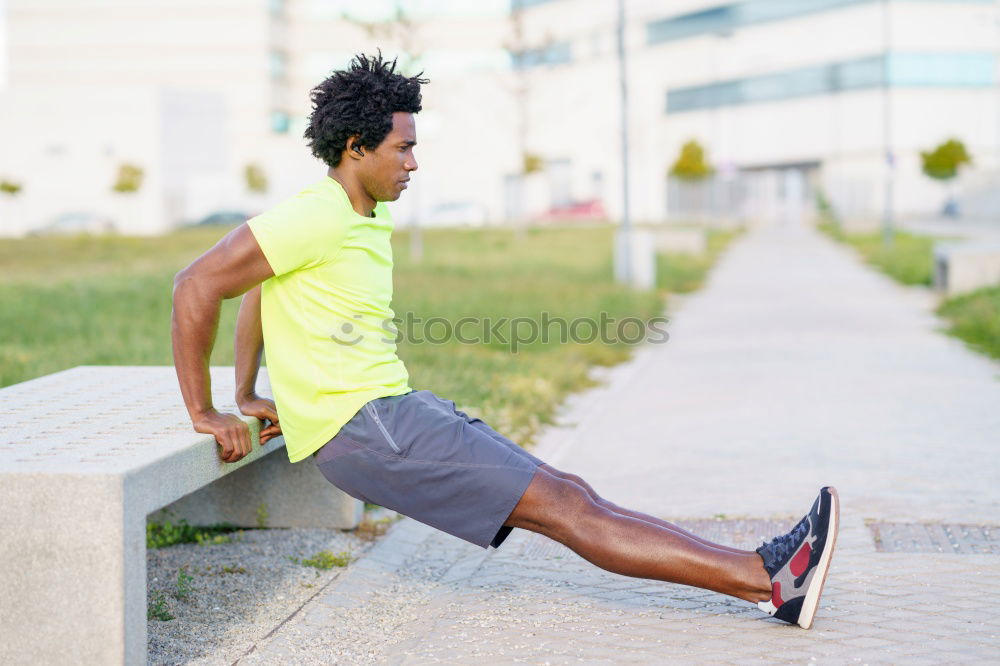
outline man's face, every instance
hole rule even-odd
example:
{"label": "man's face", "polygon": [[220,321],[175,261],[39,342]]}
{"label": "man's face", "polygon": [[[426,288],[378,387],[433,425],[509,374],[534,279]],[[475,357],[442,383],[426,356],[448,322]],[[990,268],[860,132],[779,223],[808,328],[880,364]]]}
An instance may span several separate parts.
{"label": "man's face", "polygon": [[396,201],[407,186],[411,172],[418,168],[413,151],[416,141],[414,116],[410,113],[396,112],[393,116],[393,126],[391,131],[379,145],[373,150],[366,151],[365,158],[361,160],[359,173],[363,186],[370,197],[376,201]]}

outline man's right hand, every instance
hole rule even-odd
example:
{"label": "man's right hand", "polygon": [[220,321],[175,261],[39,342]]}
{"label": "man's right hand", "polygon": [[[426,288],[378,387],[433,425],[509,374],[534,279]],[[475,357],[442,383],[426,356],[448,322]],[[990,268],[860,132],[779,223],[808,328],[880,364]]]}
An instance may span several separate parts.
{"label": "man's right hand", "polygon": [[249,426],[235,414],[221,413],[213,408],[203,413],[194,419],[192,423],[196,432],[214,435],[221,449],[219,456],[222,461],[229,463],[235,463],[250,453],[252,449],[252,443]]}

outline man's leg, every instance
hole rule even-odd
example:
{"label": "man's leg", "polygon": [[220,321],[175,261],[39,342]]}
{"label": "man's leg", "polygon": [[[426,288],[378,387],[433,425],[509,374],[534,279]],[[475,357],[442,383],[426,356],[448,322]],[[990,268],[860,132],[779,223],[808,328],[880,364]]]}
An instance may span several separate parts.
{"label": "man's leg", "polygon": [[597,502],[581,485],[547,472],[540,468],[508,519],[506,525],[540,533],[567,546],[586,560],[606,570],[629,576],[674,582],[712,590],[752,602],[767,601],[771,596],[771,581],[760,556],[755,553],[727,552],[706,545],[680,533],[641,519],[615,512]]}
{"label": "man's leg", "polygon": [[629,516],[662,527],[712,548],[728,552],[747,555],[754,554],[754,551],[747,551],[715,543],[697,536],[670,522],[636,511],[621,507],[603,498],[584,480],[579,476],[559,470],[548,464],[543,464],[541,469],[556,477],[575,483],[584,489],[596,503],[615,513],[625,516]]}

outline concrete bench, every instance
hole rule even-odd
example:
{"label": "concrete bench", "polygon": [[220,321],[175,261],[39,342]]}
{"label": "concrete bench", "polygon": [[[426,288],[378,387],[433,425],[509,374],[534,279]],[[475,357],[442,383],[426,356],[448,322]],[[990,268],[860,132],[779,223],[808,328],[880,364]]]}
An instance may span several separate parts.
{"label": "concrete bench", "polygon": [[984,287],[1000,285],[1000,245],[986,243],[967,242],[963,243],[939,243],[934,246],[934,287],[949,297]]}
{"label": "concrete bench", "polygon": [[[220,462],[214,437],[193,432],[172,367],[80,367],[0,389],[5,415],[0,432],[0,664],[142,664],[146,658],[146,516],[166,506],[195,525],[226,521],[243,526],[256,526],[258,506],[266,504],[269,527],[356,527],[361,517],[362,505],[329,484],[310,461],[292,465],[286,457],[283,438],[274,438],[234,465]],[[215,407],[238,414],[233,401],[233,368],[211,368]],[[258,381],[261,395],[270,395],[265,368]],[[256,443],[260,424],[255,418],[246,418]]]}
{"label": "concrete bench", "polygon": [[707,234],[704,228],[696,227],[666,226],[652,227],[654,246],[657,252],[666,253],[674,253],[698,255],[704,254],[707,250]]}

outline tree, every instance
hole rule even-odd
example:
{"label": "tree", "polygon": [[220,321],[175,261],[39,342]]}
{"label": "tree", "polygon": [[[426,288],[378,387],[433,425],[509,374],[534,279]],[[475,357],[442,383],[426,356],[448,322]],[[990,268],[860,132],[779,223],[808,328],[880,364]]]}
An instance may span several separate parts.
{"label": "tree", "polygon": [[697,140],[689,140],[682,147],[679,156],[669,170],[669,175],[685,181],[701,181],[714,174],[714,168],[706,162],[704,149]]}
{"label": "tree", "polygon": [[17,195],[22,189],[22,184],[4,179],[0,180],[0,193],[13,197]]}
{"label": "tree", "polygon": [[545,169],[545,163],[542,157],[533,153],[525,153],[523,156],[523,174],[526,175],[539,172]]}
{"label": "tree", "polygon": [[138,191],[143,183],[144,171],[141,167],[131,164],[126,163],[119,166],[115,182],[112,187],[114,191],[122,193],[132,193]]}
{"label": "tree", "polygon": [[972,159],[963,142],[952,137],[931,151],[921,151],[923,173],[933,179],[941,181],[947,186],[947,197],[943,212],[946,216],[958,216],[958,208],[953,189],[954,181],[962,167],[972,164]]}
{"label": "tree", "polygon": [[268,181],[265,171],[255,164],[247,164],[244,170],[244,174],[246,185],[248,190],[254,193],[263,194],[267,192],[268,186]]}

